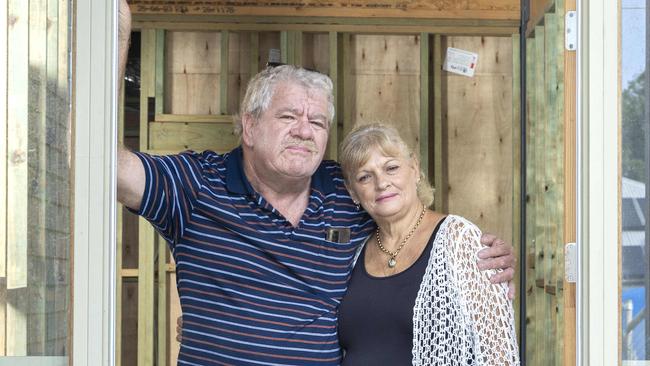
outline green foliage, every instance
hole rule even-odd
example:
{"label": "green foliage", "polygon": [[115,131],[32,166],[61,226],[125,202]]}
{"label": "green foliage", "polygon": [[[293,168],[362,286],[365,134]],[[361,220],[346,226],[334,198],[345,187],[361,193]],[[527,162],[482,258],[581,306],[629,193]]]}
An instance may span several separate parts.
{"label": "green foliage", "polygon": [[647,88],[645,78],[645,71],[628,84],[627,88],[622,92],[622,172],[623,176],[636,180],[644,182],[646,175],[646,168],[648,164],[646,160],[646,146],[645,135],[649,124],[645,109]]}

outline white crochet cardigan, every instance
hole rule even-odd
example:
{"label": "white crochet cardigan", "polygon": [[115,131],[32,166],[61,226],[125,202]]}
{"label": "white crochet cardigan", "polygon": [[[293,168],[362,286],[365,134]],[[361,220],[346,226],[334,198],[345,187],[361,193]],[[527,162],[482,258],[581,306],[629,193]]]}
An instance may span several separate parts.
{"label": "white crochet cardigan", "polygon": [[[519,365],[518,349],[514,324],[514,314],[512,306],[507,297],[507,284],[492,285],[488,280],[496,271],[479,271],[477,265],[477,252],[484,247],[480,243],[481,231],[472,223],[460,216],[449,215],[441,225],[435,238],[426,270],[416,298],[413,314],[413,365],[467,365],[467,360],[472,359],[472,365]],[[361,252],[360,247],[355,258],[355,263]]]}

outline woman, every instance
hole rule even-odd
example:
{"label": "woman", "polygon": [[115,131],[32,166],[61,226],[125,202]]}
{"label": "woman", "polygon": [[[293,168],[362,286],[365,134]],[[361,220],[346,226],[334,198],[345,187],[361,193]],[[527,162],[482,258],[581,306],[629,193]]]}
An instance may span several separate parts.
{"label": "woman", "polygon": [[356,203],[364,208],[378,225],[376,231],[359,250],[347,292],[339,308],[339,342],[345,353],[342,365],[511,365],[519,363],[512,307],[507,297],[507,285],[492,285],[488,279],[495,271],[479,271],[476,264],[477,253],[482,247],[480,243],[481,231],[463,217],[442,214],[428,209],[433,201],[433,190],[420,170],[418,161],[394,128],[378,124],[357,127],[342,141],[340,159],[346,185]]}

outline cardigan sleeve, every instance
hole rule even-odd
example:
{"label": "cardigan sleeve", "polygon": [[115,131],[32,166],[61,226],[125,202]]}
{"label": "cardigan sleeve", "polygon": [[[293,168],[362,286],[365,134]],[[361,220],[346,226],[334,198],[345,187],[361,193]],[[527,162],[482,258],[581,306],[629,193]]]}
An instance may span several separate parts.
{"label": "cardigan sleeve", "polygon": [[518,349],[514,324],[514,312],[510,301],[507,296],[507,284],[492,284],[488,279],[497,272],[493,270],[479,271],[477,263],[478,253],[483,247],[480,243],[481,231],[474,225],[466,220],[462,219],[454,222],[449,229],[450,241],[450,261],[454,270],[454,280],[460,291],[460,298],[461,310],[471,331],[473,351],[478,365],[519,365]]}

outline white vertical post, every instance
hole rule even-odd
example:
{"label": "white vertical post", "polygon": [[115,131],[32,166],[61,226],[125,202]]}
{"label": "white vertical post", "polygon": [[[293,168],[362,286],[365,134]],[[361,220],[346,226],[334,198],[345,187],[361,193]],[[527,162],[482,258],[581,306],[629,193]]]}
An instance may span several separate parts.
{"label": "white vertical post", "polygon": [[117,60],[116,55],[117,13],[116,0],[103,2],[77,1],[76,5],[75,24],[75,55],[73,114],[75,130],[74,139],[74,244],[73,346],[73,365],[114,365],[114,356],[115,271],[114,265],[115,251],[115,159],[116,137]]}
{"label": "white vertical post", "polygon": [[619,211],[620,197],[619,136],[620,131],[618,57],[620,53],[619,36],[619,16],[618,1],[602,0],[583,1],[578,2],[578,11],[580,34],[579,42],[578,137],[579,141],[578,192],[578,247],[579,255],[577,344],[578,344],[578,365],[616,365],[619,361],[619,280],[619,232],[620,222]]}

